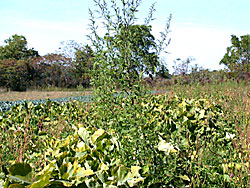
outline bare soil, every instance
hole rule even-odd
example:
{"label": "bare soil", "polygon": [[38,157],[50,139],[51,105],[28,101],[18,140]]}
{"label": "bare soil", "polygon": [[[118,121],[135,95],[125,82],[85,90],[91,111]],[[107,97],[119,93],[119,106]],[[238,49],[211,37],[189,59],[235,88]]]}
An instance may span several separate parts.
{"label": "bare soil", "polygon": [[34,91],[17,92],[11,91],[0,90],[0,101],[10,101],[25,100],[30,100],[47,99],[51,99],[67,97],[80,96],[87,95],[91,95],[91,92],[89,91],[81,91],[83,92],[77,91]]}

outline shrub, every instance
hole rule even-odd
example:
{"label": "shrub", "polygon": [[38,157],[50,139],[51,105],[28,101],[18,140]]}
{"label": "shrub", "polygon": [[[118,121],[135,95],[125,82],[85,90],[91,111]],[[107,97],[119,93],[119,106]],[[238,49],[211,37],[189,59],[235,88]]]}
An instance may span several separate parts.
{"label": "shrub", "polygon": [[73,136],[69,136],[63,140],[55,140],[53,145],[44,152],[48,161],[44,161],[45,166],[39,173],[32,172],[32,167],[26,163],[19,163],[13,164],[5,175],[5,187],[28,187],[32,188],[39,187],[115,187],[123,185],[125,187],[131,187],[144,179],[139,176],[140,167],[136,166],[132,166],[130,169],[120,164],[118,155],[119,149],[119,143],[113,133],[108,133],[101,129],[98,129],[91,127],[86,128],[79,124]]}

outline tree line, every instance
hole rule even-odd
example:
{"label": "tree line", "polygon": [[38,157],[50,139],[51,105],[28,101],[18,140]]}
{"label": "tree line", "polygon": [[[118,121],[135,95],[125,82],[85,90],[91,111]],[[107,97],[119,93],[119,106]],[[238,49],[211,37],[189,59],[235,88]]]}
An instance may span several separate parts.
{"label": "tree line", "polygon": [[42,56],[39,55],[38,51],[34,50],[33,48],[29,49],[27,45],[27,41],[24,36],[16,34],[5,40],[5,45],[0,47],[0,86],[9,90],[20,91],[24,91],[28,88],[64,87],[69,88],[76,87],[80,85],[84,87],[89,87],[89,78],[90,80],[89,70],[91,70],[92,64],[91,60],[94,55],[92,49],[88,45],[82,46],[70,46],[74,52],[74,57],[67,57],[67,55],[63,53],[53,53]]}
{"label": "tree line", "polygon": [[[96,54],[89,45],[80,45],[73,41],[62,42],[63,47],[56,53],[53,53],[42,56],[34,49],[28,49],[26,37],[16,34],[5,40],[5,45],[0,47],[0,86],[15,91],[24,91],[28,88],[42,88],[53,87],[74,88],[78,86],[81,86],[85,88],[90,86],[91,73],[93,66],[93,59]],[[166,65],[160,62],[157,52],[155,39],[151,32],[151,27],[144,25],[134,25],[125,29],[121,26],[119,29],[120,33],[113,36],[106,34],[105,39],[109,41],[109,45],[113,45],[113,52],[115,55],[115,51],[121,51],[123,47],[120,46],[115,42],[124,40],[124,36],[128,31],[134,35],[132,39],[127,41],[132,47],[131,49],[133,54],[137,54],[138,59],[133,59],[132,57],[128,57],[125,59],[119,57],[115,57],[116,60],[115,65],[116,74],[113,74],[116,80],[122,79],[122,76],[125,70],[134,76],[143,71],[145,76],[149,76],[153,79],[153,76],[160,76],[165,78],[169,78],[168,68],[167,70]],[[121,64],[129,60],[130,63],[122,73],[121,70]],[[105,57],[111,56],[103,48],[102,52]],[[156,74],[152,69],[157,69]],[[134,79],[129,78],[129,83]]]}
{"label": "tree line", "polygon": [[[91,71],[93,67],[93,63],[95,54],[94,50],[88,45],[80,45],[73,41],[66,42],[58,53],[53,53],[42,56],[33,48],[29,49],[27,41],[24,36],[15,34],[4,41],[6,45],[0,46],[0,87],[15,91],[24,91],[28,88],[44,88],[51,87],[74,88],[81,86],[85,88],[90,86]],[[238,80],[248,80],[250,76],[250,35],[246,35],[239,37],[232,35],[231,40],[232,45],[228,48],[220,63],[226,67],[224,70],[216,71],[211,71],[203,69],[197,66],[191,67],[190,63],[193,59],[182,60],[178,59],[175,61],[174,72],[170,75],[166,65],[161,61],[157,52],[155,39],[151,32],[151,27],[144,25],[133,25],[125,30],[123,27],[119,28],[119,35],[110,36],[106,34],[105,39],[109,44],[113,46],[113,55],[117,51],[125,50],[122,45],[118,45],[128,30],[134,37],[126,41],[130,47],[131,53],[137,53],[137,59],[130,58],[124,59],[117,57],[111,57],[117,59],[115,73],[116,80],[120,80],[123,74],[119,68],[121,64],[129,62],[125,67],[127,69],[122,71],[128,72],[132,75],[137,75],[143,71],[148,80],[167,80],[172,84],[178,82],[184,84],[192,82],[207,82],[216,79],[232,78]],[[103,55],[108,59],[110,55],[103,50]],[[127,79],[129,83],[133,77]]]}

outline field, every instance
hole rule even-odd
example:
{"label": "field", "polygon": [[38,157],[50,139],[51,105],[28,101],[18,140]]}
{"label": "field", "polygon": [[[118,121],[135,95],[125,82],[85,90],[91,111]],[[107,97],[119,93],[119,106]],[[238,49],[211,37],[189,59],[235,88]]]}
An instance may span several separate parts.
{"label": "field", "polygon": [[29,90],[25,92],[21,92],[7,91],[3,89],[0,89],[0,101],[10,101],[25,100],[29,100],[48,99],[52,99],[68,97],[79,96],[85,95],[89,95],[92,93],[89,91],[79,91],[61,90],[49,90],[45,91],[41,90],[42,91],[34,90]]}
{"label": "field", "polygon": [[[249,164],[250,154],[249,142],[250,134],[250,87],[248,83],[229,81],[228,82],[204,84],[152,87],[151,90],[170,91],[146,96],[142,98],[132,97],[120,98],[105,106],[102,102],[84,103],[77,101],[61,103],[51,102],[46,104],[36,105],[29,103],[15,107],[10,111],[0,113],[1,140],[0,159],[2,185],[29,187],[116,187],[211,187],[250,187],[250,168]],[[37,99],[44,98],[56,98],[82,94],[77,92],[34,92],[21,93],[1,93],[1,100]]]}

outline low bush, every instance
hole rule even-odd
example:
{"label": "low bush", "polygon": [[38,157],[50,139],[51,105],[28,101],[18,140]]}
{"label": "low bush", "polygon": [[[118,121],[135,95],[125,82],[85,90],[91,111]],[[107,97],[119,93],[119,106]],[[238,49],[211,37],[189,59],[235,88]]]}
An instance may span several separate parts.
{"label": "low bush", "polygon": [[[216,185],[221,186],[227,186],[231,183],[228,172],[223,172],[223,164],[230,162],[230,154],[233,149],[231,136],[235,134],[234,125],[223,118],[224,114],[220,106],[205,99],[192,100],[176,97],[169,98],[166,94],[157,96],[150,96],[143,98],[136,98],[132,99],[129,97],[121,99],[120,105],[115,103],[107,105],[94,106],[88,110],[87,114],[83,123],[87,125],[94,124],[105,129],[114,129],[119,135],[119,139],[122,146],[121,154],[123,163],[127,165],[140,165],[142,168],[142,174],[145,179],[141,186],[161,187],[168,186],[178,187],[187,186],[195,187]],[[130,100],[134,100],[133,105]]]}
{"label": "low bush", "polygon": [[143,179],[139,174],[140,167],[136,166],[132,166],[130,169],[120,164],[117,152],[119,151],[119,143],[115,137],[101,129],[91,128],[92,127],[85,128],[80,125],[76,128],[75,134],[69,136],[64,140],[55,140],[54,144],[44,152],[44,159],[43,163],[44,167],[40,172],[34,173],[31,166],[26,163],[16,163],[10,167],[8,171],[5,175],[5,182],[4,186],[9,187],[28,187],[32,188],[39,187],[114,187],[121,186],[132,187],[138,182],[142,181]]}

